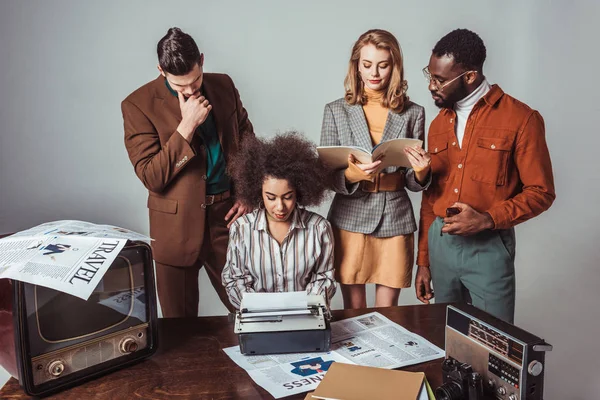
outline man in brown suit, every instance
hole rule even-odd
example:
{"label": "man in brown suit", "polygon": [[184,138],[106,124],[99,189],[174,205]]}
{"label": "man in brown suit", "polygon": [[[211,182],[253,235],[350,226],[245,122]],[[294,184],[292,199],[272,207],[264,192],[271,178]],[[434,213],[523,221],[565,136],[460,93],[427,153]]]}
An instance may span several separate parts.
{"label": "man in brown suit", "polygon": [[232,197],[232,186],[226,171],[227,159],[234,153],[245,136],[255,134],[231,77],[223,74],[203,73],[204,55],[200,53],[194,39],[177,28],[171,28],[157,45],[160,76],[131,93],[121,104],[124,121],[125,144],[136,174],[149,191],[148,204],[150,220],[150,235],[154,240],[152,245],[156,268],[158,294],[164,317],[198,316],[198,275],[200,267],[205,266],[213,286],[226,307],[233,311],[221,282],[221,272],[226,260],[229,227],[234,220],[250,210]]}

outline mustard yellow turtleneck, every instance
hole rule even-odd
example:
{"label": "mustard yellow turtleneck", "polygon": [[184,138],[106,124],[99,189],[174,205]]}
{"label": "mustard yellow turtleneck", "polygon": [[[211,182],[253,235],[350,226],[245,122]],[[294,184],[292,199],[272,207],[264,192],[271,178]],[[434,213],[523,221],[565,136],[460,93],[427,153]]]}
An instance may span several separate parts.
{"label": "mustard yellow turtleneck", "polygon": [[390,110],[382,105],[383,99],[385,92],[381,91],[375,91],[364,86],[364,91],[368,101],[362,106],[366,119],[373,145],[376,145],[380,143],[382,138],[389,111]]}

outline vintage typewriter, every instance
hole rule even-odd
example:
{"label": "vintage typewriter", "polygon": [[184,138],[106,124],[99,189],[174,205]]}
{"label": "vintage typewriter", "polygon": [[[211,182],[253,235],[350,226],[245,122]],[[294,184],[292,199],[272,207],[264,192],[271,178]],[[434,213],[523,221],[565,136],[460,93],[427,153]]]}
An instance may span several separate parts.
{"label": "vintage typewriter", "polygon": [[[308,352],[329,352],[331,340],[330,313],[324,295],[305,295],[305,301],[301,304],[290,305],[278,301],[274,298],[269,302],[272,306],[264,307],[259,305],[258,307],[248,306],[250,296],[246,295],[239,310],[235,315],[235,324],[234,331],[238,336],[241,353],[248,355]],[[267,298],[271,295],[281,295],[274,293],[259,293],[259,295]],[[281,306],[275,307],[271,304],[278,304]]]}

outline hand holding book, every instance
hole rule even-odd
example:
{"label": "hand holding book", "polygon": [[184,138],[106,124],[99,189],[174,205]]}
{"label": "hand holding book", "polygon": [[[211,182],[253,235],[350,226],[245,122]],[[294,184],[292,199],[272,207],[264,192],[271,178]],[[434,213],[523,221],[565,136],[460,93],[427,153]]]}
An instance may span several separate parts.
{"label": "hand holding book", "polygon": [[408,147],[404,148],[404,152],[405,152],[410,163],[415,173],[416,180],[420,183],[424,183],[425,182],[430,169],[431,161],[431,157],[429,153],[424,150],[421,146],[416,146],[414,147]]}
{"label": "hand holding book", "polygon": [[356,160],[354,156],[351,153],[348,157],[348,166],[345,172],[346,180],[350,183],[355,183],[360,181],[367,180],[373,182],[377,174],[381,170],[380,165],[382,160],[378,160],[368,164],[362,164],[360,161]]}
{"label": "hand holding book", "polygon": [[370,151],[366,149],[354,146],[321,146],[316,148],[321,159],[332,168],[337,169],[345,168],[349,166],[348,158],[350,154],[363,165],[369,165],[374,163],[378,160],[382,162],[376,167],[380,170],[390,166],[406,167],[409,168],[412,166],[407,153],[403,150],[408,147],[422,146],[422,141],[417,139],[412,139],[400,138],[383,142],[376,146]]}

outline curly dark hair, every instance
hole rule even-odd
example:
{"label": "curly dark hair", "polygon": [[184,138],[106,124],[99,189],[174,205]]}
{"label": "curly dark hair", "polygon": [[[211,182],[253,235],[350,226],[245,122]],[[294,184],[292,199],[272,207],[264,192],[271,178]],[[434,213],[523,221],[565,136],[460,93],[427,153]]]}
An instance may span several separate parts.
{"label": "curly dark hair", "polygon": [[254,137],[249,137],[243,140],[240,150],[228,161],[228,172],[234,183],[236,198],[248,205],[257,208],[262,200],[262,188],[264,180],[269,177],[287,180],[296,191],[297,202],[304,206],[317,206],[325,199],[326,190],[329,186],[330,171],[321,161],[318,157],[315,145],[298,132],[292,131],[278,134],[273,139],[261,139]]}
{"label": "curly dark hair", "polygon": [[481,70],[486,58],[486,48],[481,38],[475,33],[466,29],[456,29],[446,35],[438,41],[432,51],[438,58],[445,55],[452,56],[457,64],[460,64],[469,69]]}

